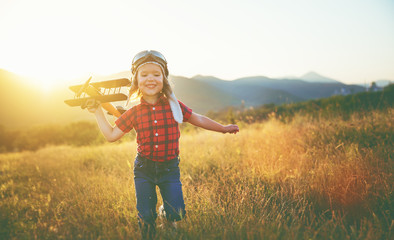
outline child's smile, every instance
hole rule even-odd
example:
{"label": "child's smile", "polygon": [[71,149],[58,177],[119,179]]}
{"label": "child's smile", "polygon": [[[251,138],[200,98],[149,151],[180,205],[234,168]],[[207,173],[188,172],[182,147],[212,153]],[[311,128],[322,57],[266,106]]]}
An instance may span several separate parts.
{"label": "child's smile", "polygon": [[161,68],[157,65],[152,63],[148,63],[148,64],[141,66],[137,73],[138,79],[138,86],[145,100],[152,103],[155,103],[158,98],[160,92],[162,91],[163,87],[163,76]]}
{"label": "child's smile", "polygon": [[158,84],[146,84],[145,86],[150,89],[154,89],[157,85]]}

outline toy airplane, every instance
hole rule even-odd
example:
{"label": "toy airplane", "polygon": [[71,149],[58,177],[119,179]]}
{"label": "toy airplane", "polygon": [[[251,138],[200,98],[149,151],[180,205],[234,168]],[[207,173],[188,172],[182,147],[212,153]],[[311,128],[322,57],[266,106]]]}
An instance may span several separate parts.
{"label": "toy airplane", "polygon": [[107,110],[109,114],[118,117],[125,111],[122,107],[115,108],[110,102],[120,101],[127,100],[127,94],[120,93],[121,87],[127,87],[131,86],[131,82],[129,79],[125,78],[110,80],[99,82],[90,83],[91,77],[83,84],[68,87],[75,93],[74,99],[69,99],[64,101],[67,105],[72,106],[80,106],[84,109],[89,105],[93,105],[98,101],[100,102],[102,107]]}

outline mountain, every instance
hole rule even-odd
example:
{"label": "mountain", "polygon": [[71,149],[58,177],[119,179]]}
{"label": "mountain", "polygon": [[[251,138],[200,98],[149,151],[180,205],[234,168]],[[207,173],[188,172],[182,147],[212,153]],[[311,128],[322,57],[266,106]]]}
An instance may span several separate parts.
{"label": "mountain", "polygon": [[340,92],[353,93],[364,91],[364,88],[356,85],[348,85],[338,82],[324,83],[326,82],[306,82],[302,80],[296,79],[272,79],[264,77],[249,77],[235,80],[233,84],[242,85],[248,84],[255,86],[260,86],[272,89],[284,91],[297,97],[305,100],[329,97],[336,94]]}
{"label": "mountain", "polygon": [[[256,76],[241,78],[231,81],[222,80],[212,76],[197,75],[191,78],[179,76],[170,76],[173,87],[177,97],[196,112],[204,114],[211,110],[217,111],[230,106],[242,106],[247,107],[273,103],[278,104],[297,102],[313,99],[328,97],[337,94],[346,94],[364,91],[363,87],[355,85],[347,85],[337,81],[325,82],[309,82],[299,79],[274,79],[262,76]],[[61,124],[83,120],[94,120],[94,115],[82,110],[78,107],[68,107],[63,100],[73,98],[73,93],[65,86],[55,89],[49,93],[43,93],[38,89],[27,86],[28,79],[22,77],[4,70],[0,70],[0,125],[15,128],[24,128],[32,125],[43,124]],[[91,82],[126,77],[130,77],[130,72],[126,71],[107,76],[96,76]],[[123,105],[125,102],[118,102],[113,105]],[[81,84],[87,79],[80,79]],[[72,85],[76,83],[74,78]]]}
{"label": "mountain", "polygon": [[246,106],[256,106],[264,104],[273,103],[277,104],[301,101],[305,98],[295,96],[287,92],[280,89],[276,89],[262,85],[260,85],[260,82],[269,79],[265,77],[254,77],[242,79],[238,79],[233,81],[229,81],[221,80],[217,78],[210,76],[206,77],[199,75],[191,79],[196,80],[204,83],[209,86],[214,88],[216,93],[226,94],[232,97],[233,104],[226,104],[227,106],[234,105],[239,105],[243,104]]}
{"label": "mountain", "polygon": [[301,80],[309,82],[329,83],[339,83],[339,81],[326,77],[323,76],[318,74],[318,73],[312,71],[305,74],[298,78]]}
{"label": "mountain", "polygon": [[183,102],[197,112],[204,113],[210,110],[218,109],[222,109],[226,106],[241,104],[241,102],[236,98],[232,95],[220,89],[211,86],[203,81],[198,80],[191,78],[191,79],[183,77],[177,76],[171,76],[171,81],[173,84],[173,89],[176,94],[177,98]]}
{"label": "mountain", "polygon": [[329,97],[336,94],[353,93],[364,91],[364,88],[356,85],[347,85],[337,81],[325,82],[308,82],[298,79],[273,79],[262,76],[256,76],[241,78],[231,81],[226,81],[210,76],[205,77],[200,75],[192,78],[192,80],[197,80],[215,88],[217,92],[225,93],[231,95],[238,104],[243,100],[247,106],[253,106],[270,103],[280,104],[282,103],[297,102],[305,100]]}

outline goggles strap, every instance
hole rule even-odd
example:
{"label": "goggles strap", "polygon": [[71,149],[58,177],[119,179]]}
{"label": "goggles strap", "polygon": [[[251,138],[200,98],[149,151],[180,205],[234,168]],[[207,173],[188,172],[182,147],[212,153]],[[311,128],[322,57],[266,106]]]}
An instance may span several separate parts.
{"label": "goggles strap", "polygon": [[145,66],[143,65],[150,64],[148,63],[154,64],[160,67],[162,71],[162,74],[165,75],[165,72],[163,66],[157,62],[153,61],[148,61],[150,62],[146,62],[139,65],[135,71],[135,73],[136,75],[140,67]]}

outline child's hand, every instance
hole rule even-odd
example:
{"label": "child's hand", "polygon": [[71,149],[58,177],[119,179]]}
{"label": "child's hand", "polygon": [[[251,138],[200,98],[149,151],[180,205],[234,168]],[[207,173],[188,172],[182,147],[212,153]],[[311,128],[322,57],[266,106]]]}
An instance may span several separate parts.
{"label": "child's hand", "polygon": [[239,128],[238,126],[234,124],[232,124],[224,126],[224,131],[223,133],[237,134],[235,133],[239,132]]}
{"label": "child's hand", "polygon": [[88,111],[91,113],[96,113],[96,112],[98,108],[99,107],[87,107]]}
{"label": "child's hand", "polygon": [[81,106],[82,109],[87,108],[89,112],[94,113],[95,113],[100,105],[100,102],[94,99],[91,99],[87,100],[83,106]]}

